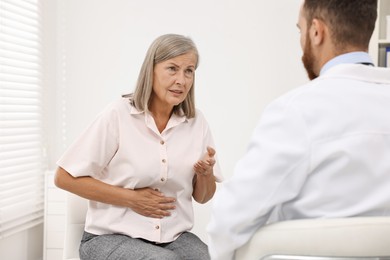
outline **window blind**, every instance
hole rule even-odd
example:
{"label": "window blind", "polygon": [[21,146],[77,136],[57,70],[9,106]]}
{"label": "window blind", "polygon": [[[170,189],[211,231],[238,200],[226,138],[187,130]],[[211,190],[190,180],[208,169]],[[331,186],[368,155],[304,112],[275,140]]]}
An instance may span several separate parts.
{"label": "window blind", "polygon": [[43,222],[44,192],[43,158],[42,154],[43,132],[42,122],[43,118],[42,75],[43,66],[42,43],[42,28],[40,0],[0,0],[0,239],[20,231],[30,228]]}

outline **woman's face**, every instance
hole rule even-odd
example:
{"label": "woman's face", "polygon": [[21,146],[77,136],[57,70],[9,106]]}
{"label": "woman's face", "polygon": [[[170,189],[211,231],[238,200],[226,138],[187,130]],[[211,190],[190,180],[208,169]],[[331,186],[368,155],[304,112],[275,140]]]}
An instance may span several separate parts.
{"label": "woman's face", "polygon": [[154,65],[154,71],[152,103],[151,105],[155,108],[170,108],[170,109],[184,101],[189,91],[193,84],[195,72],[195,68],[197,61],[196,55],[192,52],[181,55]]}

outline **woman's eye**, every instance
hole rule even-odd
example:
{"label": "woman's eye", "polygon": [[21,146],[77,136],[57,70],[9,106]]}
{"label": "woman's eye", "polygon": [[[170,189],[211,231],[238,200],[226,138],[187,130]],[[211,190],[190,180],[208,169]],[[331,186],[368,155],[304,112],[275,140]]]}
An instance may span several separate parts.
{"label": "woman's eye", "polygon": [[173,67],[168,67],[168,70],[172,72],[176,72],[176,67],[171,66]]}
{"label": "woman's eye", "polygon": [[186,75],[193,75],[194,71],[192,69],[188,69],[185,71]]}

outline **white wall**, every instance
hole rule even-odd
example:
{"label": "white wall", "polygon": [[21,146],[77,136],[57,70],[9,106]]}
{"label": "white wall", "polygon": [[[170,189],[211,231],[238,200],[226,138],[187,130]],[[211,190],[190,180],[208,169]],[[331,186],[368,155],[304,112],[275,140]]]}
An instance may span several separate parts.
{"label": "white wall", "polygon": [[38,226],[15,234],[0,240],[0,259],[5,260],[38,260],[42,259],[43,237],[43,224]]}
{"label": "white wall", "polygon": [[[147,49],[152,41],[159,35],[167,33],[177,33],[190,36],[198,46],[201,58],[196,77],[196,95],[197,107],[202,110],[209,122],[216,142],[217,151],[224,174],[228,178],[233,173],[234,165],[244,152],[253,129],[265,105],[277,96],[305,82],[306,78],[300,60],[299,33],[296,26],[300,1],[206,0],[191,1],[185,0],[138,0],[57,0],[58,5],[56,42],[57,46],[57,76],[54,95],[56,104],[52,124],[50,152],[50,166],[54,168],[55,162],[64,150],[108,103],[132,91],[142,62]],[[210,203],[206,205],[196,205],[196,222],[194,231],[206,242],[205,227],[208,221]]]}

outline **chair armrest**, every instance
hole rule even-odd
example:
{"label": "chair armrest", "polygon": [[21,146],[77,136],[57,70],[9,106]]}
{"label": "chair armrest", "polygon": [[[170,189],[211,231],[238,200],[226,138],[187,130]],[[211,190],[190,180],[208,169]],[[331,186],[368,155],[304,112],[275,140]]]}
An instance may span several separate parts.
{"label": "chair armrest", "polygon": [[296,255],[319,256],[359,257],[374,256],[390,256],[390,217],[357,217],[355,218],[323,219],[308,219],[279,222],[268,225],[258,230],[249,242],[236,251],[236,259],[259,259],[268,255]]}

